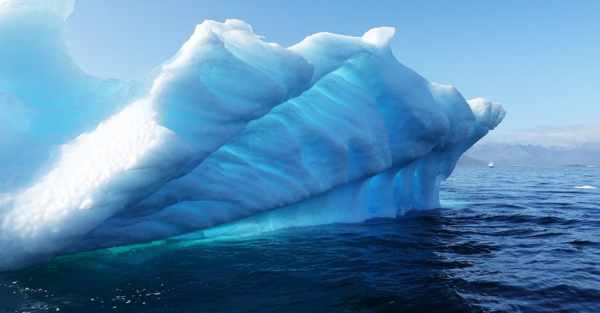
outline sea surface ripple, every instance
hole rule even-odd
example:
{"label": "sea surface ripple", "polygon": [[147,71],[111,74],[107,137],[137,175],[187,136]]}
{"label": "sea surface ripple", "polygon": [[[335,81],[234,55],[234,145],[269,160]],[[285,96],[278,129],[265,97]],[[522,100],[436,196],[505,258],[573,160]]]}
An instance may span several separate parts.
{"label": "sea surface ripple", "polygon": [[340,224],[288,229],[242,237],[201,240],[166,240],[147,244],[105,249],[58,257],[49,263],[17,271],[0,273],[0,312],[272,312],[600,312],[600,189],[575,187],[581,186],[600,187],[600,168],[496,168],[492,169],[459,169],[441,186],[442,209],[424,212],[413,212],[395,219],[378,219],[359,224]]}

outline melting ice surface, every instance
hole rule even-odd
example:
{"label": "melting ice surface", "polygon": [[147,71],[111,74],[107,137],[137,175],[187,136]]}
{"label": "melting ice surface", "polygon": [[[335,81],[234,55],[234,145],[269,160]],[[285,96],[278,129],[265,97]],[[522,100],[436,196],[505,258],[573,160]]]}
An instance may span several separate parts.
{"label": "melting ice surface", "polygon": [[450,175],[460,155],[501,121],[506,113],[499,104],[480,98],[467,101],[452,87],[431,83],[397,61],[389,48],[395,29],[385,27],[369,30],[362,38],[323,33],[316,34],[289,48],[262,41],[244,21],[228,20],[224,23],[202,22],[176,55],[145,76],[130,80],[101,79],[85,75],[70,57],[64,22],[73,7],[73,0],[0,0],[0,270],[10,270],[49,260],[54,255],[104,247],[143,242],[199,231],[201,236],[340,222],[358,222],[377,217],[392,217],[413,209],[431,209],[439,206],[438,184]]}

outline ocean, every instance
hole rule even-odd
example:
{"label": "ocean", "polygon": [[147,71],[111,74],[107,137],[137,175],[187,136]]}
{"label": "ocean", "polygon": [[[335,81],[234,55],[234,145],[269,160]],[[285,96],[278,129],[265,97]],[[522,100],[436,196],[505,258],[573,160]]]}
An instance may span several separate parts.
{"label": "ocean", "polygon": [[443,208],[424,212],[411,212],[395,219],[377,219],[358,224],[339,224],[286,229],[248,236],[197,240],[174,239],[61,256],[48,263],[16,271],[0,273],[0,312],[394,312],[600,312],[600,168],[459,168],[442,185],[440,193]]}

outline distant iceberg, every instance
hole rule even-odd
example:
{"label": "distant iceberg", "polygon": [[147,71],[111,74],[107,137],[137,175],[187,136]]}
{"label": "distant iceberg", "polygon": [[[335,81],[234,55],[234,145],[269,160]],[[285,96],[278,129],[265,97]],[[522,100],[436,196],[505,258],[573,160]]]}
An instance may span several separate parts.
{"label": "distant iceberg", "polygon": [[[176,55],[142,78],[127,80],[101,79],[82,73],[70,56],[64,22],[74,7],[73,0],[0,0],[0,225],[0,270],[10,270],[49,260],[53,255],[117,245],[145,242],[205,229],[205,237],[246,228],[265,230],[293,226],[341,222],[359,222],[370,218],[398,216],[411,209],[439,208],[438,185],[451,174],[460,155],[502,121],[505,111],[499,104],[480,98],[467,102],[453,87],[433,84],[396,61],[389,46],[395,29],[385,27],[369,30],[362,38],[323,33],[316,34],[289,48],[261,41],[248,24],[238,20],[202,22]],[[218,229],[214,226],[253,217]]]}

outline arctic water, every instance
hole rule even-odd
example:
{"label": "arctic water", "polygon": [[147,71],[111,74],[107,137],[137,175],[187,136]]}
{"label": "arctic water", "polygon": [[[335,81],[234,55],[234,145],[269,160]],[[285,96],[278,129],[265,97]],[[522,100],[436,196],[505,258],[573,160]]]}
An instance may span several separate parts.
{"label": "arctic water", "polygon": [[600,168],[497,168],[493,169],[457,169],[441,186],[442,209],[412,213],[393,219],[377,219],[358,224],[337,224],[286,229],[240,237],[156,241],[152,243],[98,250],[56,257],[52,262],[16,271],[0,273],[0,312],[129,312],[133,311],[146,312],[599,312],[600,301]]}

